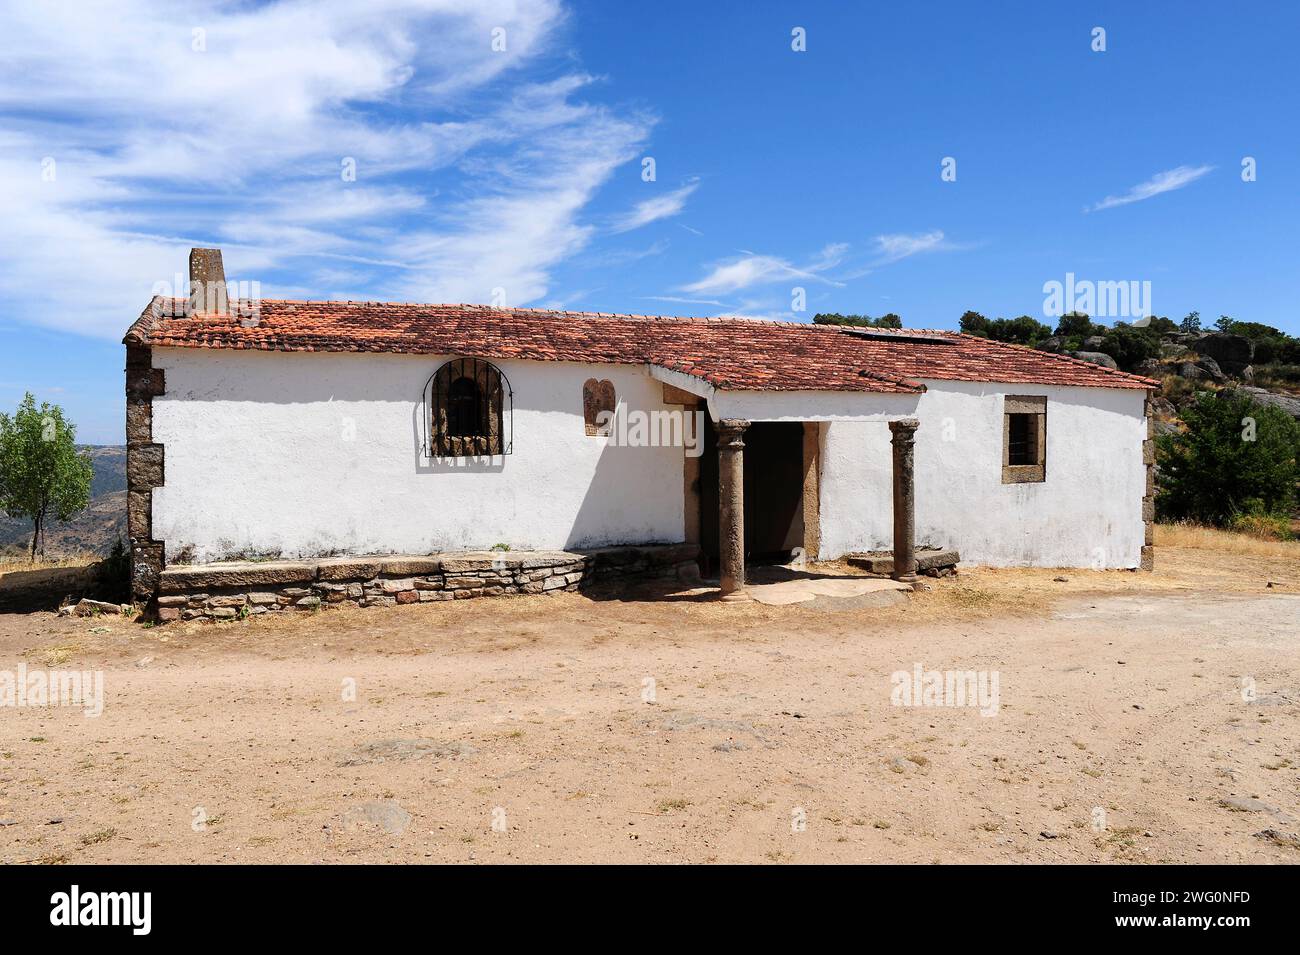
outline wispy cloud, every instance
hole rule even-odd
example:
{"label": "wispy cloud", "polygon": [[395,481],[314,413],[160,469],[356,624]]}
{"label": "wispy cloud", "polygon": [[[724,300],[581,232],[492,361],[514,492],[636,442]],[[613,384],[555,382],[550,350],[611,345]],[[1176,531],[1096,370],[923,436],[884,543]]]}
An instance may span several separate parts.
{"label": "wispy cloud", "polygon": [[627,232],[654,222],[677,215],[684,209],[687,199],[699,186],[698,179],[670,192],[644,200],[636,204],[633,209],[616,220],[610,230],[616,233]]}
{"label": "wispy cloud", "polygon": [[1148,199],[1157,195],[1182,188],[1203,177],[1215,168],[1211,164],[1193,167],[1184,165],[1158,173],[1119,196],[1108,196],[1084,211],[1096,211],[1121,206]]}
{"label": "wispy cloud", "polygon": [[916,234],[892,234],[875,236],[874,242],[877,254],[875,264],[881,265],[896,262],[915,255],[947,249],[953,247],[946,241],[944,232],[937,230],[929,232]]}
{"label": "wispy cloud", "polygon": [[722,308],[726,307],[724,302],[714,299],[705,299],[671,296],[642,296],[647,300],[658,301],[679,304],[704,305]]}
{"label": "wispy cloud", "polygon": [[[620,165],[635,158],[654,124],[653,116],[582,101],[593,79],[574,69],[535,83],[530,66],[553,52],[566,15],[557,0],[327,0],[307,7],[293,0],[248,5],[202,0],[187,4],[184,19],[163,0],[120,0],[111,5],[0,5],[0,28],[8,51],[0,94],[0,198],[7,226],[0,233],[0,307],[13,317],[110,337],[119,336],[155,285],[182,271],[190,244],[222,245],[230,278],[261,280],[264,295],[305,287],[313,298],[340,294],[450,301],[485,301],[500,287],[512,304],[545,299],[555,266],[587,247],[596,230],[585,218],[587,205]],[[506,28],[506,52],[492,50],[493,28]],[[674,213],[664,205],[640,212],[650,220]]]}
{"label": "wispy cloud", "polygon": [[708,273],[698,281],[682,286],[680,290],[693,295],[726,295],[755,286],[794,279],[815,281],[833,285],[842,284],[820,274],[838,265],[847,247],[841,243],[827,245],[805,266],[797,266],[782,257],[746,252],[740,256],[714,264]]}

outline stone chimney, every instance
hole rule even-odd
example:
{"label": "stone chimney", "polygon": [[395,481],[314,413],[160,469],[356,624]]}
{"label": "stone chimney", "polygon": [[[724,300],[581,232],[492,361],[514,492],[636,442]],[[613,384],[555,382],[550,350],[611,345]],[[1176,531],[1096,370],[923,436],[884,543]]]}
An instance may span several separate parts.
{"label": "stone chimney", "polygon": [[193,248],[190,253],[189,265],[190,295],[187,312],[191,315],[230,315],[230,308],[221,251],[217,249]]}

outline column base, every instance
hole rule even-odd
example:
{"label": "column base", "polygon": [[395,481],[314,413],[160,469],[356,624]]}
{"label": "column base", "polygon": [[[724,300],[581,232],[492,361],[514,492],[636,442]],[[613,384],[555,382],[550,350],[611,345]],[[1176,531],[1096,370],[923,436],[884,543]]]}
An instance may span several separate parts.
{"label": "column base", "polygon": [[737,590],[725,593],[720,593],[717,599],[721,602],[733,603],[748,602],[753,599],[743,590]]}

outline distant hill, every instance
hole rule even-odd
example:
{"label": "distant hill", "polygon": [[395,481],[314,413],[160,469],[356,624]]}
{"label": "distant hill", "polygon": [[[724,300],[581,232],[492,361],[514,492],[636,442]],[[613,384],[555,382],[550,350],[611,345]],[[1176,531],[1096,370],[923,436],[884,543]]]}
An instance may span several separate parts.
{"label": "distant hill", "polygon": [[[48,528],[46,554],[50,557],[84,554],[107,555],[119,535],[126,542],[126,450],[124,446],[87,446],[94,470],[89,506],[68,523],[54,523]],[[31,547],[31,521],[6,517],[0,513],[0,553],[22,553]]]}

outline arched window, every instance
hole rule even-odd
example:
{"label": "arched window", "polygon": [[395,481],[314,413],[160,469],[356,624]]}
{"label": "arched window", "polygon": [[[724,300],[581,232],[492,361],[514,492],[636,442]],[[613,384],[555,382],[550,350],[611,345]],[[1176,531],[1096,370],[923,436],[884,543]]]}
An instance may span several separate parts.
{"label": "arched window", "polygon": [[499,370],[489,362],[473,358],[461,358],[446,362],[431,378],[426,388],[428,399],[431,455],[437,457],[483,456],[510,453],[512,422],[512,398],[508,382]]}
{"label": "arched window", "polygon": [[[610,380],[599,380],[592,378],[585,382],[583,388],[583,400],[585,432],[589,436],[610,435],[612,426],[612,417],[616,408],[616,398],[614,386]],[[602,418],[602,412],[608,412],[606,416]]]}

